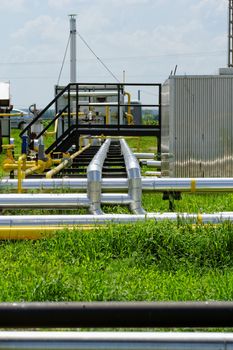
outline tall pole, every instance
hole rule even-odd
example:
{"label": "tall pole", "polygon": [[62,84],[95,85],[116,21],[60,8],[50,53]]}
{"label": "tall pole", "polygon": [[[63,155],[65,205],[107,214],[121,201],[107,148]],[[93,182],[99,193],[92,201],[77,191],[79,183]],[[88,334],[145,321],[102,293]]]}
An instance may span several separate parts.
{"label": "tall pole", "polygon": [[229,22],[228,39],[228,67],[233,67],[233,0],[229,0]]}
{"label": "tall pole", "polygon": [[71,14],[70,16],[69,14],[70,20],[70,82],[72,83],[76,83],[76,42],[76,16],[75,14]]}

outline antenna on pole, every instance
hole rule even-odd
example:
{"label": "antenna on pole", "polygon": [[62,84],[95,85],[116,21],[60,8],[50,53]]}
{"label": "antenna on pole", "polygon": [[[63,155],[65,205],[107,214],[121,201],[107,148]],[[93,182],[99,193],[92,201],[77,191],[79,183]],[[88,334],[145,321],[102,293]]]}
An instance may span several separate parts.
{"label": "antenna on pole", "polygon": [[233,0],[229,0],[229,22],[228,39],[228,67],[233,67]]}
{"label": "antenna on pole", "polygon": [[76,36],[76,14],[71,14],[69,15],[70,19],[70,81],[71,83],[75,83],[77,78],[76,77]]}

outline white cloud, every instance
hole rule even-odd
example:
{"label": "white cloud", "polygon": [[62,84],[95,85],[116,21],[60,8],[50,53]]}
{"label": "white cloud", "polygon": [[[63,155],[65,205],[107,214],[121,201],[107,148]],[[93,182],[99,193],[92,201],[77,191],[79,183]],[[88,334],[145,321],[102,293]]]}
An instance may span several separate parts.
{"label": "white cloud", "polygon": [[[155,1],[152,0],[124,0],[124,5],[145,5],[149,3],[150,1],[151,3]],[[118,0],[112,0],[112,4],[122,6],[122,3]]]}
{"label": "white cloud", "polygon": [[48,4],[51,8],[55,8],[60,9],[67,8],[67,6],[70,6],[73,2],[73,0],[48,0]]}
{"label": "white cloud", "polygon": [[228,13],[227,12],[227,7],[228,1],[226,0],[199,0],[196,4],[192,6],[192,10],[194,10],[194,12],[201,12],[206,11],[205,15],[206,14],[210,15],[211,14],[218,14],[224,12]]}
{"label": "white cloud", "polygon": [[0,7],[1,11],[7,10],[11,10],[13,12],[21,10],[23,10],[25,5],[25,0],[0,0]]}
{"label": "white cloud", "polygon": [[57,41],[61,41],[63,37],[64,29],[64,22],[57,18],[53,18],[47,15],[41,15],[25,23],[22,28],[19,29],[11,36],[15,39],[31,40],[35,43],[38,43],[39,40],[46,41],[56,40]]}

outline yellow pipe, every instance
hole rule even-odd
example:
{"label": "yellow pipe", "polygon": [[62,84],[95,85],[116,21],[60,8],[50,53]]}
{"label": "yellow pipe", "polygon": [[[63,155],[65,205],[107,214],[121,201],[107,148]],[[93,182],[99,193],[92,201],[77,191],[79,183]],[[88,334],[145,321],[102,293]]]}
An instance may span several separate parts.
{"label": "yellow pipe", "polygon": [[22,180],[24,177],[24,173],[26,165],[26,154],[24,154],[20,156],[18,160],[18,183],[17,190],[18,188],[18,193],[21,193],[22,191]]}
{"label": "yellow pipe", "polygon": [[[10,171],[17,170],[18,168],[18,162],[14,162],[16,163],[4,163],[3,166],[3,170],[6,171]],[[35,162],[31,163],[26,163],[25,165],[25,169],[29,169],[30,168],[36,164]]]}
{"label": "yellow pipe", "polygon": [[70,156],[67,156],[67,159],[63,160],[58,166],[51,170],[46,173],[46,178],[51,178],[56,174],[62,170],[64,168],[71,162],[73,161],[73,159],[79,155],[84,151],[90,147],[90,142],[88,145],[84,147],[80,150],[74,153]]}
{"label": "yellow pipe", "polygon": [[[47,131],[45,132],[45,136],[52,136],[56,135],[58,127],[58,119],[55,120],[54,130],[52,131]],[[79,112],[78,115],[81,116],[85,115],[85,113],[83,112]],[[62,113],[62,116],[67,116],[68,114],[69,113],[64,113],[66,112]],[[73,112],[69,114],[72,116],[77,115],[75,114],[77,113]]]}
{"label": "yellow pipe", "polygon": [[132,125],[134,124],[134,120],[133,116],[131,112],[131,96],[129,92],[124,92],[124,95],[126,95],[128,99],[127,105],[128,104],[126,115],[127,119],[127,121],[128,125]]}
{"label": "yellow pipe", "polygon": [[56,135],[58,127],[58,119],[55,120],[54,131],[47,131],[45,132],[45,136],[52,136]]}
{"label": "yellow pipe", "polygon": [[4,144],[3,146],[2,144],[2,149],[10,150],[14,149],[14,146],[16,145],[12,144]]}
{"label": "yellow pipe", "polygon": [[125,114],[127,118],[127,124],[130,125],[134,125],[134,120],[133,115],[126,112]]}
{"label": "yellow pipe", "polygon": [[5,226],[0,227],[0,240],[32,240],[44,238],[49,237],[53,234],[58,231],[65,230],[72,230],[76,229],[76,227],[80,230],[90,230],[98,228],[94,225],[84,225],[74,226],[68,225],[70,226],[46,226],[40,227],[34,226],[30,227],[26,226],[13,227]]}
{"label": "yellow pipe", "polygon": [[22,116],[25,114],[23,113],[0,113],[0,117],[4,117],[15,116]]}
{"label": "yellow pipe", "polygon": [[26,170],[25,174],[26,176],[29,175],[33,174],[35,172],[40,172],[44,171],[42,169],[44,168],[41,163],[39,164],[34,166],[29,168],[29,169]]}
{"label": "yellow pipe", "polygon": [[106,119],[106,125],[109,125],[110,123],[110,107],[108,106],[105,107]]}

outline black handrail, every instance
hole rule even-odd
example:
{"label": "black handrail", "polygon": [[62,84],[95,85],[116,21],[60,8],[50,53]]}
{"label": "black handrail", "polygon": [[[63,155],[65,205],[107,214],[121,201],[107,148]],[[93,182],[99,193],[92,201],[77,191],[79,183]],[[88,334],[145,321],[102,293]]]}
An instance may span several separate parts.
{"label": "black handrail", "polygon": [[46,126],[37,136],[37,138],[41,137],[45,132],[45,130],[46,132],[53,123],[54,125],[54,123],[65,111],[68,107],[68,105],[67,105],[57,114],[56,115],[52,121],[46,125]]}
{"label": "black handrail", "polygon": [[19,135],[21,137],[25,134],[38,119],[40,119],[43,114],[56,102],[59,98],[60,97],[66,92],[70,85],[69,83],[62,91],[58,93],[55,97],[40,113],[34,118],[33,119],[22,131]]}
{"label": "black handrail", "polygon": [[[56,111],[55,116],[43,129],[37,136],[37,138],[41,137],[58,118],[67,110],[68,114],[68,127],[67,132],[63,133],[60,138],[55,140],[53,144],[49,146],[46,152],[51,151],[73,130],[71,127],[71,94],[75,91],[76,105],[76,111],[77,115],[76,120],[75,127],[77,130],[77,135],[79,135],[83,127],[79,122],[78,117],[78,113],[80,106],[96,106],[96,103],[90,103],[90,101],[85,104],[85,102],[80,105],[79,96],[79,91],[85,87],[88,91],[92,91],[92,89],[100,90],[105,88],[109,89],[113,86],[115,90],[117,88],[117,103],[101,103],[102,106],[117,107],[117,123],[113,127],[118,129],[118,134],[122,131],[120,130],[126,126],[120,122],[121,107],[127,107],[132,106],[132,103],[122,103],[120,97],[120,93],[124,93],[123,92],[124,87],[131,86],[150,86],[159,88],[159,99],[157,104],[139,104],[143,107],[151,107],[158,108],[159,116],[159,125],[153,126],[152,124],[151,127],[155,132],[155,135],[158,139],[159,150],[160,152],[161,137],[161,83],[149,83],[145,84],[137,83],[116,83],[118,84],[110,83],[70,83],[64,87],[57,87],[56,91],[57,93],[53,100],[30,122],[20,134],[21,137],[26,133],[37,120],[41,118],[48,109],[55,103],[55,107]],[[68,99],[68,101],[65,107],[61,111],[57,112],[58,106],[58,101],[60,97],[64,95],[66,92]],[[112,127],[104,122],[100,127],[105,127],[107,132]],[[95,127],[95,125],[91,125],[87,127],[93,130]],[[131,124],[129,127],[134,133],[134,129]],[[142,128],[145,129],[145,125],[137,126]],[[142,135],[147,135],[149,132],[143,134],[143,129],[142,131]],[[158,134],[158,129],[160,129],[160,131]],[[137,129],[137,135],[139,132]],[[99,129],[99,126],[96,127]]]}

